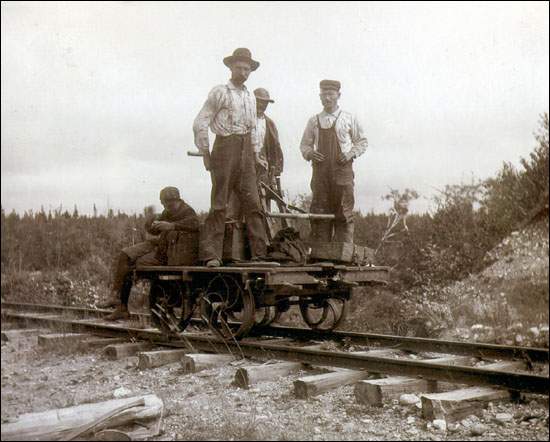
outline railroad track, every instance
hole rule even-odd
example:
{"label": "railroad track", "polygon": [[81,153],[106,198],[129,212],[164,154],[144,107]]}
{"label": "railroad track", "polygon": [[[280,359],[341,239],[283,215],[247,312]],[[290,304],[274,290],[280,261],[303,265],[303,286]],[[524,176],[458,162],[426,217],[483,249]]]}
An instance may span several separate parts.
{"label": "railroad track", "polygon": [[[79,333],[87,333],[108,337],[122,337],[145,341],[167,347],[197,351],[234,354],[243,357],[276,359],[329,367],[357,370],[393,376],[406,376],[454,384],[481,385],[521,392],[537,393],[548,395],[549,377],[524,370],[518,371],[508,370],[513,365],[502,363],[476,367],[463,364],[466,359],[448,355],[457,355],[505,360],[518,362],[531,369],[536,365],[548,363],[549,354],[548,349],[459,342],[352,332],[320,332],[299,328],[275,326],[261,328],[256,332],[264,334],[263,339],[251,337],[238,342],[224,342],[208,332],[185,332],[178,336],[167,337],[157,329],[132,327],[126,325],[107,323],[99,318],[105,311],[84,308],[33,304],[9,303],[2,302],[2,318],[11,321],[23,321]],[[367,345],[382,344],[389,347],[370,347],[360,352],[348,352],[340,350],[323,350],[321,345],[300,346],[294,341],[288,341],[290,337],[298,339],[344,341]],[[413,359],[401,351],[444,352],[446,357],[425,360]],[[134,314],[133,320],[148,315]]]}

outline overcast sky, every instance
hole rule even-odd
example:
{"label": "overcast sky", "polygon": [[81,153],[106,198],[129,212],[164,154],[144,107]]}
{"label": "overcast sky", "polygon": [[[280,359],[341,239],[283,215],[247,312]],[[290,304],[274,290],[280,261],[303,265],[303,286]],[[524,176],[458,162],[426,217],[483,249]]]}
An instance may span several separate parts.
{"label": "overcast sky", "polygon": [[[199,159],[185,155],[193,147],[192,122],[212,86],[226,82],[230,73],[221,60],[238,47],[248,47],[261,65],[248,79],[248,88],[266,87],[275,101],[266,111],[277,123],[286,159],[283,187],[292,195],[308,192],[312,168],[300,157],[299,144],[307,119],[321,110],[318,85],[321,78],[341,80],[341,107],[356,114],[365,127],[370,147],[356,162],[356,207],[364,211],[384,211],[387,205],[380,198],[392,188],[413,188],[427,198],[444,185],[494,175],[504,160],[516,164],[535,147],[533,135],[540,114],[549,109],[549,13],[548,2],[456,3],[251,3],[237,2],[209,3],[111,2],[37,3],[1,2],[1,36],[1,203],[6,211],[78,206],[80,212],[91,213],[94,201],[101,212],[109,207],[133,213],[158,200],[158,191],[167,184],[179,187],[185,200],[198,210],[209,210],[210,180]],[[428,200],[421,200],[414,208],[425,211]]]}

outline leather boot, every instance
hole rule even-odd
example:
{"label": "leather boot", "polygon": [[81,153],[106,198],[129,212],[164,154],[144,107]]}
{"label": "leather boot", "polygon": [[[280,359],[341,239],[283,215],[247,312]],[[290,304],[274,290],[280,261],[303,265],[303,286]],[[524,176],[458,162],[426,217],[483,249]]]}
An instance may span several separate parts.
{"label": "leather boot", "polygon": [[128,320],[130,316],[129,313],[127,306],[122,304],[119,304],[113,312],[109,315],[104,318],[107,321],[115,321],[121,319]]}
{"label": "leather boot", "polygon": [[106,301],[97,304],[97,308],[102,309],[106,309],[113,308],[117,307],[120,303],[120,299],[119,298],[115,296],[111,296]]}

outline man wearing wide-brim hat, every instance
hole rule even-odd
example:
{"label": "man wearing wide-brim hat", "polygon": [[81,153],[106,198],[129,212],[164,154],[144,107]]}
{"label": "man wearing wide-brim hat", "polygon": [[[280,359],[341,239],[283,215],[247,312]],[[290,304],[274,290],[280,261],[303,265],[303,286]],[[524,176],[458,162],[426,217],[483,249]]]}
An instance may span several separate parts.
{"label": "man wearing wide-brim hat", "polygon": [[260,158],[267,160],[267,168],[257,165],[258,172],[257,176],[270,186],[274,184],[273,180],[281,175],[284,165],[284,156],[280,145],[277,127],[274,121],[265,114],[269,103],[274,103],[270,96],[269,92],[264,88],[256,88],[254,92],[257,104],[257,127],[256,131],[260,150]]}
{"label": "man wearing wide-brim hat", "polygon": [[[205,103],[195,119],[193,127],[196,145],[203,155],[205,168],[211,172],[212,181],[211,206],[202,232],[199,257],[208,266],[213,267],[221,265],[225,227],[226,207],[232,191],[236,193],[246,220],[248,236],[252,258],[257,258],[266,255],[267,242],[265,228],[256,180],[255,162],[266,164],[260,157],[260,149],[256,133],[256,98],[244,85],[250,73],[259,67],[259,63],[253,59],[250,51],[245,48],[238,48],[229,56],[224,58],[223,63],[231,69],[231,79],[225,84],[216,86],[211,90]],[[216,136],[212,152],[210,152],[208,133],[209,128]]]}
{"label": "man wearing wide-brim hat", "polygon": [[335,214],[335,220],[311,220],[311,240],[321,242],[353,242],[354,225],[353,220],[354,196],[354,182],[353,161],[367,149],[367,141],[362,127],[355,116],[339,108],[338,104],[341,86],[339,81],[323,79],[320,83],[320,95],[323,111],[310,118],[303,135],[300,147],[303,157],[312,163],[312,174],[311,187],[313,194],[310,213]]}

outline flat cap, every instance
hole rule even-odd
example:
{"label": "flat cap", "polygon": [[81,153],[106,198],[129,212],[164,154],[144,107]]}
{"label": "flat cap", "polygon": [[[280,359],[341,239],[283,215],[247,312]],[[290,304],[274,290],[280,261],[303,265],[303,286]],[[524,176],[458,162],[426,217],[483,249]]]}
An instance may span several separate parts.
{"label": "flat cap", "polygon": [[327,79],[320,81],[320,88],[323,89],[332,89],[338,91],[339,91],[341,87],[341,83],[339,81],[333,80],[325,80]]}
{"label": "flat cap", "polygon": [[160,193],[160,200],[163,201],[178,199],[181,199],[180,196],[179,190],[175,187],[170,186],[162,189]]}

